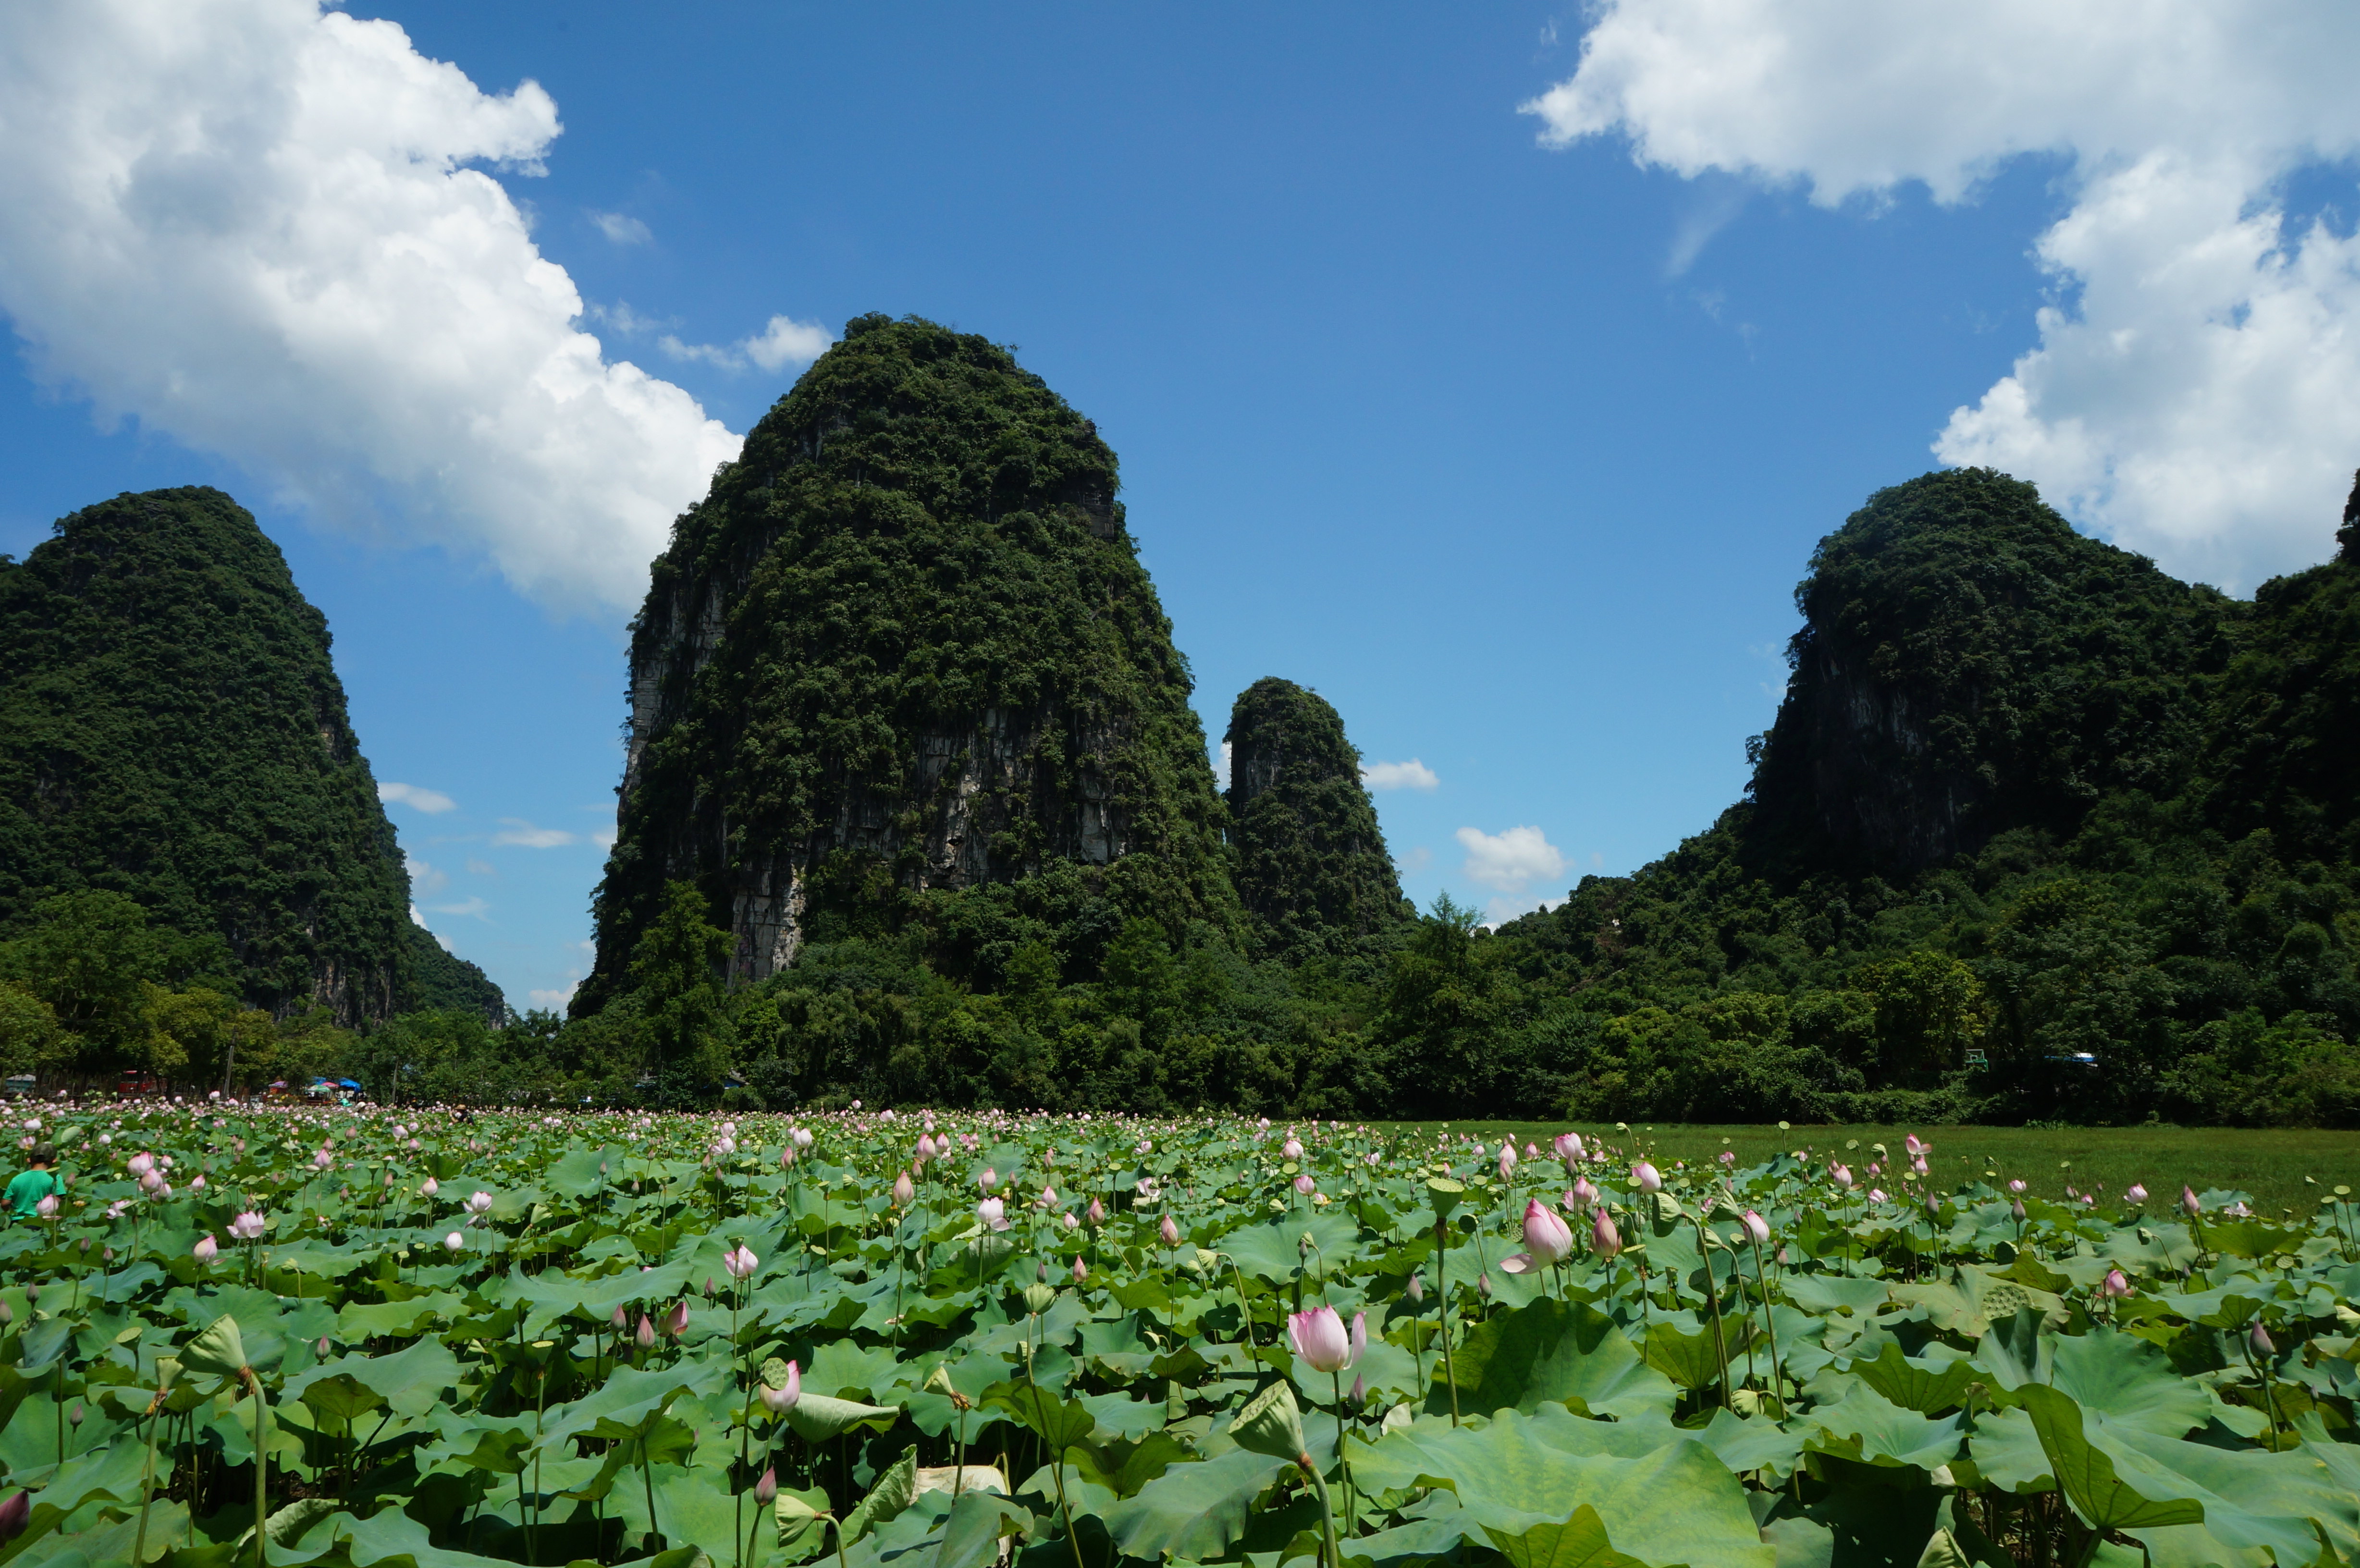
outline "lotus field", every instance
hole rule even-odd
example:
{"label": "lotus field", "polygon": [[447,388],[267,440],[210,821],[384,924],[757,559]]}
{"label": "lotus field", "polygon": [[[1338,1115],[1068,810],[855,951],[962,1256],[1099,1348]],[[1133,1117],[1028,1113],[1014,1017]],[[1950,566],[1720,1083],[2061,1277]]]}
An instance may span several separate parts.
{"label": "lotus field", "polygon": [[2030,1185],[2004,1169],[1938,1191],[1923,1146],[1786,1152],[1756,1167],[1656,1168],[1630,1133],[1566,1133],[1550,1148],[1398,1139],[1349,1125],[852,1112],[789,1118],[147,1104],[20,1112],[22,1141],[57,1145],[65,1196],[6,1230],[0,1349],[0,1560],[32,1564],[629,1563],[1104,1568],[1166,1561],[1339,1568],[1437,1562],[1551,1568],[1698,1565],[2318,1564],[2360,1561],[2360,1236],[2340,1187],[2301,1227],[2251,1217],[2242,1193],[2183,1192],[2167,1171],[2114,1199]]}

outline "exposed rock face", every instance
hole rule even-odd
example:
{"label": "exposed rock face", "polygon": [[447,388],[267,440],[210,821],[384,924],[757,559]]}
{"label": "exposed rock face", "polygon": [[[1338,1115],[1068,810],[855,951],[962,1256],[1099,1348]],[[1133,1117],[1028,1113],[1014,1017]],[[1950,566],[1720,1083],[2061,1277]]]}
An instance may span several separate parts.
{"label": "exposed rock face", "polygon": [[2200,676],[2223,662],[2223,599],[2212,591],[2177,583],[2143,559],[2077,534],[2027,485],[1983,469],[1935,473],[1880,493],[1820,545],[1796,597],[1806,622],[1788,648],[1793,673],[1775,721],[1757,756],[1755,839],[1793,859],[1827,859],[1860,871],[1904,873],[1938,864],[2016,826],[2069,833],[2091,803],[2109,790],[2136,788],[2166,798],[2185,781],[2202,729]]}
{"label": "exposed rock face", "polygon": [[1228,795],[1239,894],[1267,945],[1297,958],[1341,950],[1406,918],[1397,877],[1340,716],[1323,698],[1288,681],[1265,677],[1238,697],[1226,738],[1230,747],[1230,784]]}
{"label": "exposed rock face", "polygon": [[599,897],[598,972],[575,998],[576,1015],[596,1011],[613,993],[665,880],[694,880],[732,931],[731,981],[756,982],[792,964],[806,921],[822,908],[1023,879],[1059,861],[1102,869],[1108,892],[1125,910],[1171,923],[1238,918],[1219,847],[1220,814],[1182,658],[1124,526],[1114,456],[1089,424],[997,345],[923,321],[860,317],[750,433],[742,456],[678,524],[633,631],[630,725],[616,845]]}
{"label": "exposed rock face", "polygon": [[315,1001],[349,1025],[425,1006],[464,1006],[504,1020],[506,1003],[480,971],[444,953],[408,919],[409,884],[330,658],[327,622],[298,592],[279,550],[226,494],[193,487],[121,495],[69,517],[21,564],[0,560],[0,928],[27,919],[40,898],[88,887],[124,893],[142,904],[154,926],[223,942],[250,1004],[287,1013]]}

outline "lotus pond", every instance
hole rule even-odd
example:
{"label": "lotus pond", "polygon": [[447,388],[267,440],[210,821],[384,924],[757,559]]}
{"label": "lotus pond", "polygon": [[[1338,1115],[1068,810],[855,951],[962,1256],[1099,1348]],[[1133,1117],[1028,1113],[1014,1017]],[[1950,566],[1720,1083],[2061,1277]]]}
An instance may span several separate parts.
{"label": "lotus pond", "polygon": [[1548,1568],[2338,1563],[2360,1560],[2360,1231],[2341,1188],[2300,1224],[2257,1219],[2241,1192],[2184,1192],[2169,1170],[2106,1197],[2000,1169],[1967,1180],[1928,1147],[1785,1148],[1756,1162],[1655,1163],[1628,1133],[1581,1129],[1517,1146],[1327,1124],[853,1112],[792,1118],[144,1104],[19,1111],[17,1138],[58,1146],[64,1201],[0,1236],[0,1563],[74,1564],[836,1563],[839,1568],[1116,1568],[1129,1561],[1377,1568],[1439,1562]]}

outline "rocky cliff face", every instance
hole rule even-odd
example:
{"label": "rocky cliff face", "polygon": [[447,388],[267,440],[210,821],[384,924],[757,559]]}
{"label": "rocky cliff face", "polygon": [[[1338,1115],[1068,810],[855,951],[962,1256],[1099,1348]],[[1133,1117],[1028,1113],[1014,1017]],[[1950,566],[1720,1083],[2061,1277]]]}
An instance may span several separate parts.
{"label": "rocky cliff face", "polygon": [[667,880],[694,881],[732,934],[729,978],[749,984],[792,964],[804,931],[822,910],[1024,880],[1060,862],[1088,868],[1118,908],[1169,924],[1238,919],[1219,846],[1220,814],[1183,661],[1124,525],[1115,457],[1087,421],[1000,346],[923,321],[860,317],[750,433],[742,456],[678,524],[633,631],[629,730],[616,846],[598,898],[598,971],[575,999],[576,1014],[597,1011],[623,980],[632,947]]}
{"label": "rocky cliff face", "polygon": [[1296,958],[1343,950],[1407,918],[1396,875],[1339,714],[1326,700],[1291,681],[1266,677],[1238,696],[1229,728],[1230,835],[1240,897],[1269,949]]}
{"label": "rocky cliff face", "polygon": [[1931,866],[2016,826],[2067,834],[2101,794],[2124,789],[2169,798],[2186,782],[2202,732],[2201,677],[2223,665],[2229,618],[2222,595],[2170,579],[2144,559],[2076,534],[2028,485],[1987,470],[1939,472],[1880,493],[1819,546],[1796,599],[1806,621],[1788,648],[1792,675],[1775,724],[1756,751],[1754,837],[1772,856],[1891,874]]}
{"label": "rocky cliff face", "polygon": [[0,558],[0,929],[25,921],[41,898],[89,887],[125,893],[145,906],[152,922],[191,938],[220,940],[251,1004],[287,1013],[316,1000],[346,1025],[379,1020],[422,1005],[467,1006],[501,1019],[506,1004],[481,972],[442,953],[408,919],[409,884],[332,664],[326,619],[301,597],[279,550],[230,496],[205,487],[123,495],[69,517],[21,564]]}

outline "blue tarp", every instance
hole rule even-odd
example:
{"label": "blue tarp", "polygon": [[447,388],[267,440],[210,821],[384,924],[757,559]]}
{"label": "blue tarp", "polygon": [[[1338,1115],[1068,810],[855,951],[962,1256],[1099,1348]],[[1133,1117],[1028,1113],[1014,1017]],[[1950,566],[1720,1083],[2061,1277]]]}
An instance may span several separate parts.
{"label": "blue tarp", "polygon": [[358,1082],[347,1078],[336,1080],[337,1086],[355,1091],[360,1091],[364,1086]]}

